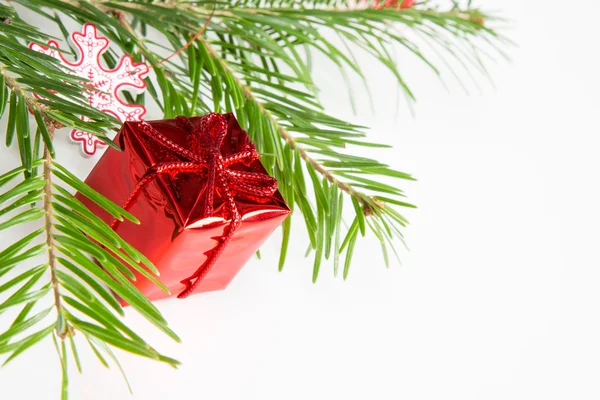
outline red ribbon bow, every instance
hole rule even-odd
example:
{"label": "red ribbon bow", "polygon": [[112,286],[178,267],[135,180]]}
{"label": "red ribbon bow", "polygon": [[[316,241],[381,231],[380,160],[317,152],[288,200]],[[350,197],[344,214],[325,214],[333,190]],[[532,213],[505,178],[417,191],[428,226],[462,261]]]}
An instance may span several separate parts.
{"label": "red ribbon bow", "polygon": [[[146,122],[141,122],[141,128],[148,136],[187,161],[161,162],[150,167],[138,182],[122,207],[126,210],[130,209],[145,188],[159,175],[166,174],[172,177],[180,173],[189,173],[198,174],[206,178],[204,210],[203,218],[213,216],[214,191],[218,190],[224,201],[224,207],[229,217],[230,222],[225,228],[215,247],[206,252],[207,258],[194,274],[180,282],[186,287],[177,297],[184,298],[191,294],[213,266],[241,224],[242,218],[234,198],[240,197],[259,202],[267,202],[277,189],[277,181],[267,174],[229,169],[233,164],[242,163],[248,165],[260,157],[253,144],[248,142],[241,145],[236,153],[226,156],[221,155],[221,147],[227,132],[227,120],[222,114],[212,113],[201,118],[200,128],[195,128],[187,117],[176,117],[177,123],[188,131],[191,150],[186,149],[171,141]],[[120,221],[115,219],[110,226],[115,230],[119,227]]]}

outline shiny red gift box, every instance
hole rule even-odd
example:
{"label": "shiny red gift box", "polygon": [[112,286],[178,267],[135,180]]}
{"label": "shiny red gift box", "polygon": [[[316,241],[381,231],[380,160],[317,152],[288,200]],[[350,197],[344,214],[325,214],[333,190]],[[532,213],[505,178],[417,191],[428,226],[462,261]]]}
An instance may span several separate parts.
{"label": "shiny red gift box", "polygon": [[[211,166],[199,171],[158,174],[139,194],[129,210],[142,223],[123,222],[116,227],[117,233],[140,251],[154,263],[160,272],[159,280],[169,288],[171,295],[166,294],[146,278],[135,272],[136,279],[133,284],[152,300],[175,296],[186,288],[181,281],[195,273],[223,235],[233,218],[227,204],[225,191],[216,184],[213,191],[213,212],[206,216],[206,205],[208,194]],[[208,116],[186,119],[187,126],[183,126],[179,119],[142,122],[126,122],[115,139],[122,152],[109,148],[86,179],[88,185],[117,204],[124,204],[148,171],[160,164],[190,161],[172,150],[174,144],[184,150],[179,151],[203,154],[197,142],[203,140],[201,132]],[[244,196],[241,189],[248,186],[244,180],[232,193],[241,223],[210,269],[194,289],[194,293],[224,289],[265,240],[290,212],[278,190],[266,197]],[[223,160],[242,153],[249,148],[253,149],[246,132],[242,130],[232,114],[211,114],[225,120],[226,128],[219,151]],[[257,158],[235,163],[225,166],[235,174],[239,171],[245,176],[270,178]],[[78,195],[88,208],[109,224],[113,221],[111,216],[85,197]],[[149,136],[144,124],[150,125],[162,140]],[[191,142],[190,135],[200,135]]]}

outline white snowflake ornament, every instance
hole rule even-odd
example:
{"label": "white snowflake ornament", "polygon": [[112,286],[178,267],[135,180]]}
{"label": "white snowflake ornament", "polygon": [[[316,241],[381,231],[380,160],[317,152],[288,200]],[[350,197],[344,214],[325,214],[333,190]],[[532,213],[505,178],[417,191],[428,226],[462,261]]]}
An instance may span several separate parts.
{"label": "white snowflake ornament", "polygon": [[[149,74],[149,66],[144,63],[135,63],[130,55],[123,55],[115,68],[111,70],[102,67],[101,57],[108,47],[110,42],[107,38],[98,36],[96,27],[91,24],[85,24],[81,32],[73,32],[70,37],[79,51],[80,55],[74,63],[65,59],[61,53],[55,50],[59,47],[57,41],[48,41],[48,47],[41,46],[33,43],[29,45],[30,48],[58,59],[64,66],[66,72],[90,80],[85,84],[94,89],[86,91],[90,105],[103,112],[111,114],[122,122],[129,121],[141,121],[146,112],[146,108],[141,105],[133,105],[123,102],[119,97],[121,91],[126,90],[134,94],[140,94],[147,88],[144,79]],[[92,156],[100,146],[107,146],[104,142],[91,133],[73,129],[70,134],[71,141],[81,144],[84,154]]]}

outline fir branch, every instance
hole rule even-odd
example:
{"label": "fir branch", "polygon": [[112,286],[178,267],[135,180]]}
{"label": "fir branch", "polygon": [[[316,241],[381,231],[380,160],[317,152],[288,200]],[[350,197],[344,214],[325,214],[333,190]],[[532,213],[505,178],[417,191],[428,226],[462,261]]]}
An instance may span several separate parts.
{"label": "fir branch", "polygon": [[[41,227],[0,251],[0,277],[13,271],[20,263],[45,253],[48,261],[40,266],[30,268],[0,286],[0,295],[14,291],[0,305],[0,312],[13,307],[24,306],[8,329],[0,333],[0,353],[9,353],[4,365],[52,333],[61,340],[59,354],[63,371],[63,394],[67,393],[66,340],[70,341],[70,348],[80,369],[74,337],[76,331],[96,341],[113,357],[107,344],[176,366],[178,362],[157,352],[112,313],[123,315],[122,307],[107,288],[118,294],[143,316],[172,338],[179,341],[158,311],[125,277],[132,273],[127,268],[157,270],[149,261],[112,231],[109,226],[88,211],[70,192],[74,189],[97,203],[116,218],[137,221],[134,217],[98,194],[54,161],[53,137],[56,129],[63,126],[63,122],[79,121],[80,116],[60,111],[62,105],[72,104],[76,97],[74,87],[84,88],[80,83],[61,71],[52,59],[31,50],[13,35],[4,42],[13,47],[0,47],[0,63],[4,64],[0,76],[0,110],[10,109],[6,144],[12,145],[14,136],[24,165],[0,176],[0,187],[23,176],[23,180],[0,194],[0,204],[11,202],[0,211],[0,218],[9,218],[0,224],[0,230],[31,222],[40,221]],[[39,83],[64,96],[51,96],[53,101],[35,98],[30,93],[36,93],[29,83],[36,82],[36,68],[45,69],[56,74],[58,81],[48,79]],[[15,28],[25,41],[36,31],[13,14]],[[51,290],[53,294],[53,306],[33,316],[29,316],[32,310]],[[54,324],[40,330],[39,325],[51,309],[57,310]],[[30,111],[37,126],[35,144],[30,139]],[[49,282],[38,289],[34,289],[47,268],[50,272]],[[39,329],[25,338],[19,339],[19,335],[30,329]],[[44,244],[32,244],[44,232],[45,236]],[[39,146],[44,143],[43,156],[39,158]],[[156,281],[150,272],[143,271],[151,280]],[[98,265],[91,260],[91,256],[97,257]],[[18,215],[13,213],[30,206]]]}

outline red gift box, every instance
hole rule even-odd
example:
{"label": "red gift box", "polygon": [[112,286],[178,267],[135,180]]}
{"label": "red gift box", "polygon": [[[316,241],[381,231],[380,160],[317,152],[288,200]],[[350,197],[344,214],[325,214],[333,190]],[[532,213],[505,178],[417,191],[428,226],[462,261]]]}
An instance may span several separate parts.
{"label": "red gift box", "polygon": [[[191,292],[201,292],[224,289],[272,232],[291,212],[276,188],[276,181],[267,175],[246,132],[242,130],[232,114],[211,114],[202,117],[142,122],[126,122],[115,139],[123,151],[108,149],[85,181],[88,185],[117,204],[123,205],[141,221],[139,225],[127,221],[113,225],[119,235],[139,250],[154,263],[160,272],[160,280],[171,292],[170,296],[136,271],[134,285],[152,300],[179,295],[184,297]],[[112,217],[94,203],[78,194],[78,198],[92,211],[110,225]]]}

